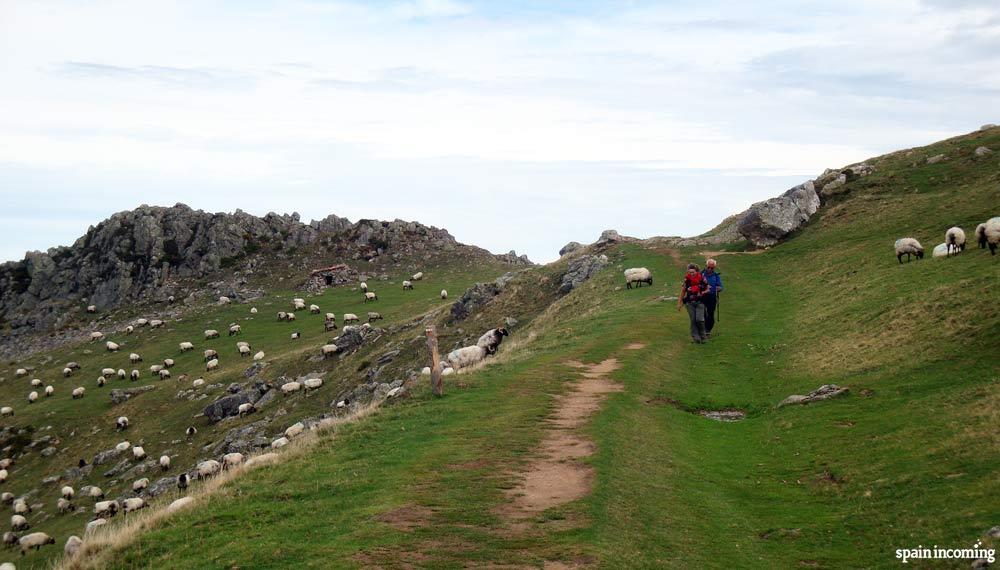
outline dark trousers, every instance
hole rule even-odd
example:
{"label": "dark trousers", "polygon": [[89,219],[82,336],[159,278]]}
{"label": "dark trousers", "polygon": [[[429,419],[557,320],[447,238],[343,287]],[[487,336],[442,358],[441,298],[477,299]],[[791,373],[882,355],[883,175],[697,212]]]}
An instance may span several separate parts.
{"label": "dark trousers", "polygon": [[715,317],[717,302],[717,296],[714,294],[707,294],[702,297],[702,301],[705,306],[705,326],[706,332],[710,333],[713,329],[715,324]]}
{"label": "dark trousers", "polygon": [[690,327],[692,339],[697,341],[706,339],[705,306],[702,302],[697,301],[685,303],[690,320]]}

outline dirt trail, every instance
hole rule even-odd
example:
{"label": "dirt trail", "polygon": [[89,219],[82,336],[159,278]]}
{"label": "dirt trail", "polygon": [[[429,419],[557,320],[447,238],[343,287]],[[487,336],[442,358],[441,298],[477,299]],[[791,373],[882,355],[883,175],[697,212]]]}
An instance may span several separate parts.
{"label": "dirt trail", "polygon": [[541,442],[539,457],[530,463],[520,484],[507,492],[511,502],[503,508],[501,514],[513,520],[528,518],[546,509],[582,498],[590,492],[593,478],[593,468],[576,460],[594,454],[595,444],[576,430],[582,426],[596,413],[607,394],[624,390],[623,386],[607,377],[619,366],[617,359],[610,358],[598,364],[589,365],[574,361],[566,363],[582,371],[581,378],[567,394],[558,397],[556,409],[549,419],[549,425]]}

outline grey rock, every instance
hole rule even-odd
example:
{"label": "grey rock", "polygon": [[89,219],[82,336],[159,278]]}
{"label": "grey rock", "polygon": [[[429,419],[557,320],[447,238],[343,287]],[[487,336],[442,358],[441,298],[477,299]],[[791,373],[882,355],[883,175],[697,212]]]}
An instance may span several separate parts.
{"label": "grey rock", "polygon": [[984,146],[979,147],[974,150],[976,157],[981,157],[988,156],[994,152],[988,148]]}
{"label": "grey rock", "polygon": [[927,158],[926,161],[927,164],[934,164],[939,163],[943,161],[947,158],[945,154],[939,154]]}
{"label": "grey rock", "polygon": [[752,205],[740,221],[738,227],[738,232],[755,246],[764,247],[775,245],[780,240],[803,225],[817,210],[820,204],[819,198],[815,191],[815,186],[811,181],[792,188],[780,196]]}
{"label": "grey rock", "polygon": [[571,241],[564,246],[559,250],[559,255],[563,256],[578,250],[584,247],[581,243],[575,241]]}
{"label": "grey rock", "polygon": [[252,365],[245,369],[244,373],[244,377],[248,378],[253,378],[263,370],[267,365],[264,361],[259,361],[252,364]]}
{"label": "grey rock", "polygon": [[155,385],[151,384],[134,388],[124,389],[113,389],[110,393],[110,397],[113,404],[120,404],[130,399],[135,396],[155,389]]}
{"label": "grey rock", "polygon": [[996,128],[997,125],[988,123],[981,126],[979,130],[983,131],[988,130],[995,128]]}
{"label": "grey rock", "polygon": [[395,357],[399,355],[401,351],[399,350],[391,350],[379,356],[377,360],[377,364],[382,365],[386,364],[392,361]]}
{"label": "grey rock", "polygon": [[152,483],[144,490],[144,494],[150,497],[155,497],[168,491],[175,489],[177,481],[176,477],[171,476],[161,478]]}
{"label": "grey rock", "polygon": [[77,480],[87,476],[92,472],[93,466],[91,465],[87,465],[82,468],[74,467],[63,471],[62,478],[69,481]]}
{"label": "grey rock", "polygon": [[268,391],[254,404],[257,409],[262,409],[268,405],[276,398],[278,394],[278,390],[273,389]]}
{"label": "grey rock", "polygon": [[367,343],[372,342],[385,334],[385,330],[377,327],[360,325],[358,326],[345,327],[340,336],[335,339],[332,343],[338,347],[338,353],[343,354],[351,352],[363,345]]}
{"label": "grey rock", "polygon": [[503,291],[506,286],[513,278],[514,274],[509,272],[492,282],[484,283],[478,283],[465,291],[459,300],[452,305],[450,312],[452,319],[456,321],[463,320],[472,313],[490,302]]}
{"label": "grey rock", "polygon": [[101,452],[95,455],[91,463],[94,465],[101,465],[111,461],[116,458],[122,453],[116,449],[113,448],[108,450]]}
{"label": "grey rock", "polygon": [[511,265],[520,266],[530,266],[534,265],[527,256],[526,254],[518,256],[514,250],[510,250],[508,253],[495,255],[494,257],[501,261]]}
{"label": "grey rock", "polygon": [[57,448],[51,446],[43,449],[40,453],[43,457],[50,457],[56,453],[58,452]]}
{"label": "grey rock", "polygon": [[991,528],[987,531],[986,535],[991,538],[1000,538],[1000,524]]}
{"label": "grey rock", "polygon": [[850,392],[848,387],[842,387],[832,384],[822,386],[806,395],[794,395],[790,396],[777,405],[781,407],[788,405],[796,405],[801,404],[803,405],[836,397]]}
{"label": "grey rock", "polygon": [[212,453],[216,456],[227,453],[246,453],[253,450],[255,447],[259,447],[254,441],[259,437],[264,437],[268,424],[268,420],[260,420],[250,424],[234,428],[229,430],[218,444],[214,446]]}
{"label": "grey rock", "polygon": [[596,243],[598,245],[604,245],[621,241],[621,236],[616,230],[610,229],[602,232],[599,238]]}
{"label": "grey rock", "polygon": [[61,478],[57,475],[52,475],[54,476],[49,476],[43,479],[42,483],[46,485],[53,484],[57,483],[60,479]]}
{"label": "grey rock", "polygon": [[103,473],[104,477],[114,477],[120,474],[129,469],[131,465],[131,461],[127,458],[125,458],[118,462],[115,466],[108,470]]}
{"label": "grey rock", "polygon": [[558,290],[559,294],[567,294],[601,270],[608,266],[609,262],[608,257],[603,255],[592,255],[582,256],[572,260],[569,264],[566,273],[562,275],[560,286]]}

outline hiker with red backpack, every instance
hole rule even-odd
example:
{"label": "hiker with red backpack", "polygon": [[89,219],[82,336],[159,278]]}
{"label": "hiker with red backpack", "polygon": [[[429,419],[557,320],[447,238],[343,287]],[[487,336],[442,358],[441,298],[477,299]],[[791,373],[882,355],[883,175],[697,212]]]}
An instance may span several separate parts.
{"label": "hiker with red backpack", "polygon": [[692,341],[696,343],[704,343],[708,338],[705,321],[706,317],[706,309],[703,299],[709,289],[707,281],[699,271],[698,265],[689,264],[684,280],[681,293],[678,299],[677,307],[679,311],[683,303],[687,308],[690,320],[690,326]]}

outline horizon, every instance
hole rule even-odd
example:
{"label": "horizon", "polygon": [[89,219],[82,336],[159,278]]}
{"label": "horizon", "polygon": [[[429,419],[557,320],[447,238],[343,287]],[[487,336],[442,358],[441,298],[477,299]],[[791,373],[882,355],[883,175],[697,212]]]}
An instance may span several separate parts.
{"label": "horizon", "polygon": [[513,249],[538,263],[553,261],[567,241],[592,242],[607,228],[635,237],[700,235],[731,215],[830,169],[966,133],[1000,118],[1000,65],[1000,7],[984,0],[966,0],[955,5],[939,0],[793,3],[773,0],[767,10],[739,3],[559,3],[543,6],[438,0],[361,3],[307,1],[166,5],[114,1],[97,4],[0,2],[0,67],[9,83],[0,94],[0,173],[4,228],[0,261],[20,261],[24,253],[69,244],[115,212],[147,204],[184,204],[203,211],[298,212],[306,220],[333,214],[350,219],[411,220],[448,230],[459,241],[501,254]]}

